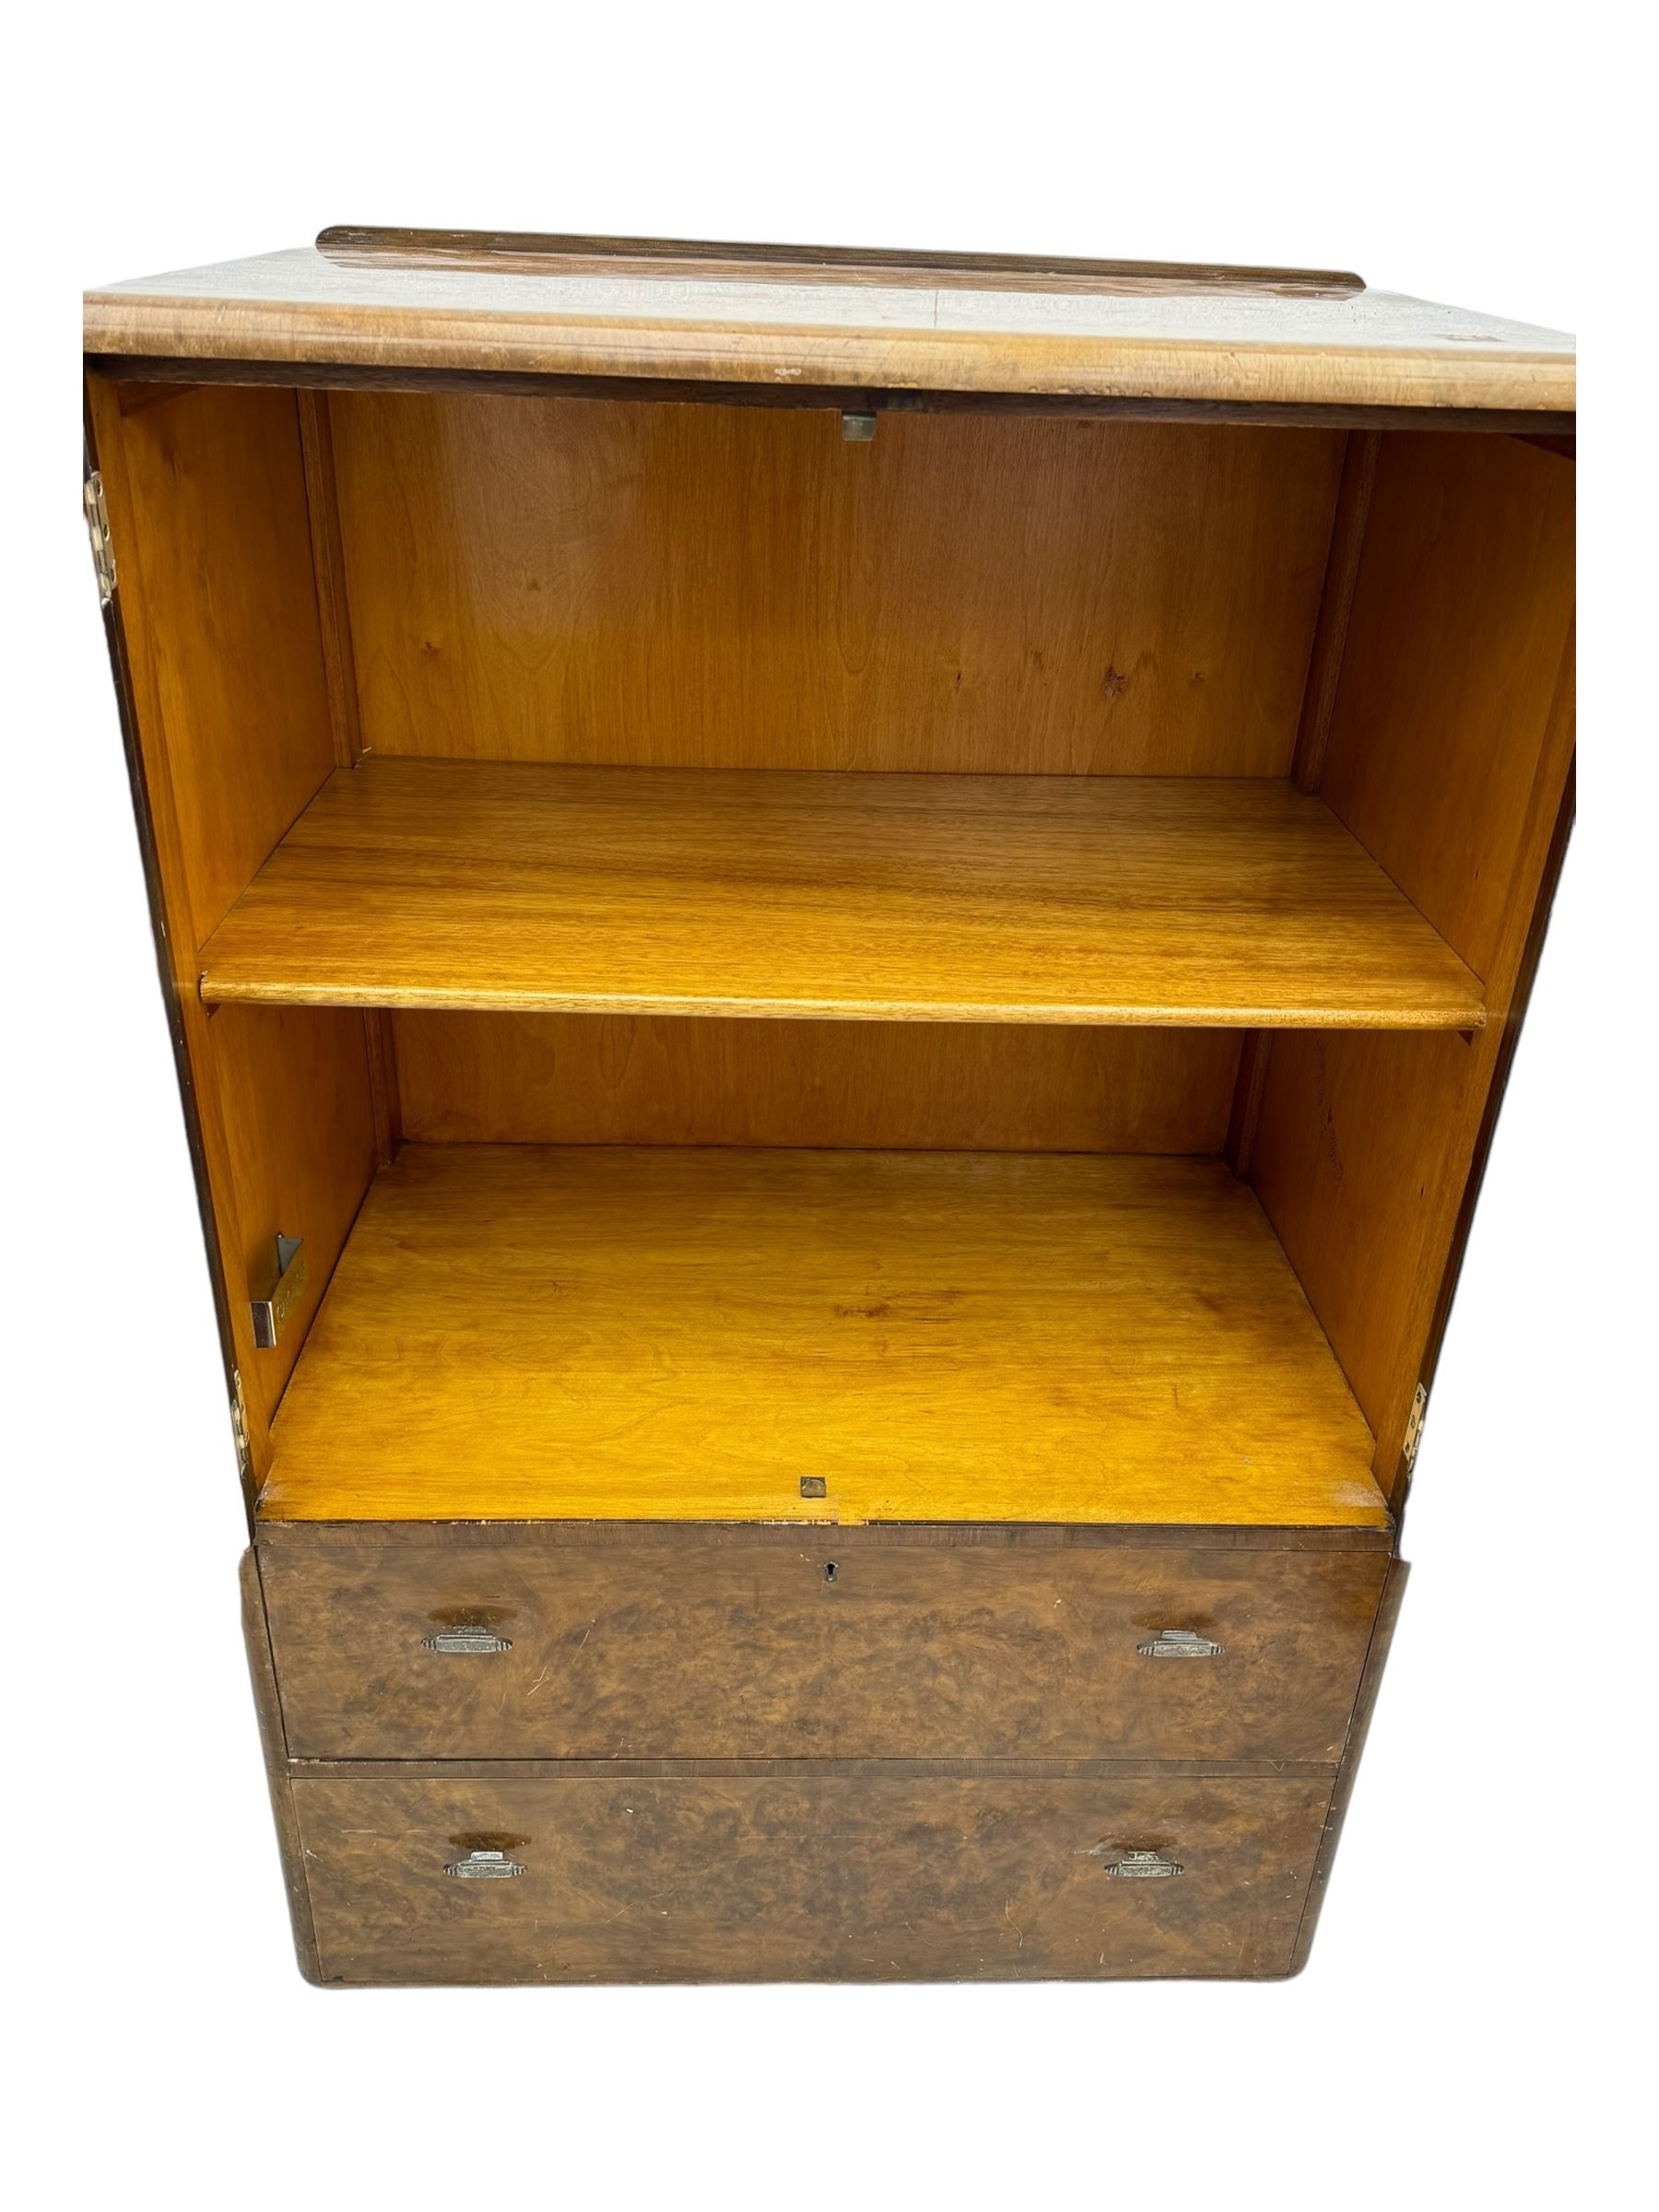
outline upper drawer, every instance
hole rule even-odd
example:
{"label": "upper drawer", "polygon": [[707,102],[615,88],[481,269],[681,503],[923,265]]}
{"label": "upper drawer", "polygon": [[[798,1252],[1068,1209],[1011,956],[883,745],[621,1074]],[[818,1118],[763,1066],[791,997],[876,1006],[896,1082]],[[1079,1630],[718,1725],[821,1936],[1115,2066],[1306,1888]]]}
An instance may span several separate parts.
{"label": "upper drawer", "polygon": [[592,1541],[562,1529],[294,1524],[264,1526],[257,1542],[289,1755],[303,1759],[1077,1757],[1330,1761],[1340,1756],[1386,1564],[1382,1553],[900,1541],[879,1531],[670,1533],[618,1529]]}

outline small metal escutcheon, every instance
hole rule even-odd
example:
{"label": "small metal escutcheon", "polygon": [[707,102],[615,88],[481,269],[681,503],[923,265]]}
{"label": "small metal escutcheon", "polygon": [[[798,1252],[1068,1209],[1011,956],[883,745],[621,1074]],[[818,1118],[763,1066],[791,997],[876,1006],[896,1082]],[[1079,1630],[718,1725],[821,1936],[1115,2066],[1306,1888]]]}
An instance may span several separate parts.
{"label": "small metal escutcheon", "polygon": [[508,1858],[503,1852],[497,1850],[471,1851],[464,1859],[446,1864],[443,1869],[445,1875],[455,1878],[472,1880],[500,1880],[515,1878],[527,1871],[523,1864]]}
{"label": "small metal escutcheon", "polygon": [[1225,1647],[1218,1641],[1188,1629],[1165,1629],[1158,1631],[1149,1641],[1136,1644],[1138,1655],[1160,1659],[1169,1658],[1214,1658],[1223,1654]]}
{"label": "small metal escutcheon", "polygon": [[1182,1875],[1185,1869],[1182,1864],[1164,1857],[1157,1851],[1130,1851],[1120,1859],[1106,1863],[1103,1870],[1110,1877],[1135,1879],[1173,1877]]}
{"label": "small metal escutcheon", "polygon": [[436,1631],[420,1639],[424,1649],[437,1653],[495,1653],[511,1650],[512,1641],[483,1627],[455,1627]]}

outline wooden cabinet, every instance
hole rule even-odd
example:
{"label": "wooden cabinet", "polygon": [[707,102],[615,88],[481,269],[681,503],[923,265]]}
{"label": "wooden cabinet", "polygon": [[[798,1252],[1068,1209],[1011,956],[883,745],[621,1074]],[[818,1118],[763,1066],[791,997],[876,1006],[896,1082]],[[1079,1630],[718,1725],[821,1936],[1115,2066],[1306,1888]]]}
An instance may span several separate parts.
{"label": "wooden cabinet", "polygon": [[1559,335],[1373,292],[1343,274],[337,230],[305,251],[112,287],[87,299],[88,501],[207,1235],[252,1547],[243,1570],[249,1647],[302,1967],[324,1983],[1280,1975],[1304,1959],[1404,1583],[1399,1530],[1447,1308],[1572,810],[1573,347]]}

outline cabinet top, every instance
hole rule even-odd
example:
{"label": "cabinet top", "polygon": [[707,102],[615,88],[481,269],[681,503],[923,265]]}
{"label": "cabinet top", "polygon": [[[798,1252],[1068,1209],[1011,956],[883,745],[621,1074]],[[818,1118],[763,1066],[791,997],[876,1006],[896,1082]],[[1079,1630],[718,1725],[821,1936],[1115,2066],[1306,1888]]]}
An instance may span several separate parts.
{"label": "cabinet top", "polygon": [[576,237],[344,228],[325,230],[312,246],[109,285],[85,295],[85,348],[90,356],[629,378],[866,390],[918,390],[1230,405],[1572,411],[1575,405],[1575,341],[1562,333],[1367,288],[1358,276],[1334,272]]}

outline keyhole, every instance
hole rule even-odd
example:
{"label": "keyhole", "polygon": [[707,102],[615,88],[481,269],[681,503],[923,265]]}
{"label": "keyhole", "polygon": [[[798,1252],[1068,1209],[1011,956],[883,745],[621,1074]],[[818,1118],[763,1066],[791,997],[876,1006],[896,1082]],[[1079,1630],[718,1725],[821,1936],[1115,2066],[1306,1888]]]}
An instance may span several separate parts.
{"label": "keyhole", "polygon": [[836,1563],[830,1562],[825,1565],[823,1571],[826,1583],[834,1583],[838,1578],[838,1568]]}

